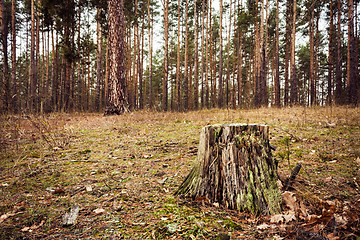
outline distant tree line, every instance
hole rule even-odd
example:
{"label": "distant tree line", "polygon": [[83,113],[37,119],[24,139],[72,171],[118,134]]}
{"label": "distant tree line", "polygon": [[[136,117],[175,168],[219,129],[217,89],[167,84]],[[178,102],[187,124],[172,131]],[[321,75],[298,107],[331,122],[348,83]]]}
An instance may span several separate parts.
{"label": "distant tree line", "polygon": [[[230,0],[195,0],[126,0],[121,1],[124,17],[122,35],[125,63],[124,81],[127,109],[133,110],[146,108],[167,111],[184,111],[208,108],[248,108],[266,106],[278,107],[300,105],[307,106],[336,104],[357,106],[360,101],[359,64],[359,30],[357,0]],[[0,108],[2,113],[77,111],[104,111],[109,92],[109,53],[108,0],[0,0],[1,49],[0,60],[1,77],[0,86],[1,91]],[[161,44],[161,48],[155,49],[154,44]],[[115,0],[111,0],[112,4],[117,4]],[[162,27],[153,29],[157,25]]]}

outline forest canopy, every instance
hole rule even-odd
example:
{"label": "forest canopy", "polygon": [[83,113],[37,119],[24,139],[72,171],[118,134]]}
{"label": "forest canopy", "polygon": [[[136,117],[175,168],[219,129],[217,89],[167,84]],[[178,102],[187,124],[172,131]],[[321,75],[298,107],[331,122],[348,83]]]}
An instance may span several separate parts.
{"label": "forest canopy", "polygon": [[[131,110],[145,109],[184,111],[208,108],[248,108],[266,106],[289,106],[300,105],[307,106],[336,104],[357,106],[360,100],[359,83],[359,45],[357,0],[328,0],[324,1],[310,0],[215,0],[178,1],[174,0],[125,0],[123,6],[124,20],[125,71],[127,108]],[[106,0],[1,0],[1,51],[0,55],[1,85],[0,109],[2,113],[81,111],[104,111],[108,96],[109,60],[108,39],[108,4]]]}

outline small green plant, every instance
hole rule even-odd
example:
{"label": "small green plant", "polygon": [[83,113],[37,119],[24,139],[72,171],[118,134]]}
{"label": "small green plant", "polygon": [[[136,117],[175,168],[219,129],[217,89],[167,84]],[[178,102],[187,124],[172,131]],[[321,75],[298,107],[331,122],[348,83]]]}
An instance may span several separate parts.
{"label": "small green plant", "polygon": [[80,153],[78,154],[86,154],[91,152],[91,150],[90,149],[86,149],[78,152]]}

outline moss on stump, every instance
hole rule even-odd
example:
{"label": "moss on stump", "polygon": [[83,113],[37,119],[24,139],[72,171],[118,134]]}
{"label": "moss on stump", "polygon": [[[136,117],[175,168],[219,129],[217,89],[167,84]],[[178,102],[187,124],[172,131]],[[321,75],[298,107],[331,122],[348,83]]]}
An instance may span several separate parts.
{"label": "moss on stump", "polygon": [[176,194],[195,199],[201,197],[205,197],[213,203],[218,203],[230,209],[236,209],[242,211],[248,211],[257,215],[265,215],[277,213],[281,212],[281,193],[277,183],[278,178],[277,173],[277,166],[272,157],[268,136],[269,131],[269,127],[265,125],[245,124],[225,124],[223,125],[211,125],[203,127],[200,137],[197,162],[177,191]]}

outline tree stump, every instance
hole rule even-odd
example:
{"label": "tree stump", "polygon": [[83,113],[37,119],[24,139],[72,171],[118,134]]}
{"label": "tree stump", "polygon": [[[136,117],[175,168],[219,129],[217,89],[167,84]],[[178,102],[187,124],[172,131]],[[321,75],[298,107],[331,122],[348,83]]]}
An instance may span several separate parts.
{"label": "tree stump", "polygon": [[242,211],[247,211],[257,215],[266,215],[280,212],[282,199],[280,190],[277,183],[278,178],[277,171],[277,165],[272,157],[268,136],[269,131],[269,127],[265,125],[229,124],[223,125],[211,125],[203,127],[200,137],[197,162],[177,191],[176,194],[195,199],[202,198],[207,198],[210,202],[220,204],[230,209],[236,209]]}

